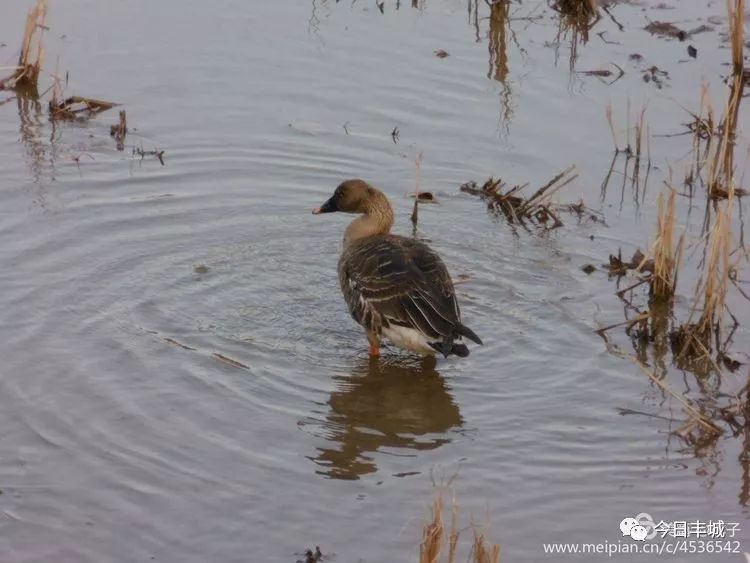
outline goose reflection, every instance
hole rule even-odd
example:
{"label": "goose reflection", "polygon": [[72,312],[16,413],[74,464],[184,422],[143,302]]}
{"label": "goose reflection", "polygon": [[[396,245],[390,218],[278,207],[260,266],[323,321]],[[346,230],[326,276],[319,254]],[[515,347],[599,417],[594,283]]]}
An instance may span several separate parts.
{"label": "goose reflection", "polygon": [[448,431],[462,426],[463,421],[458,408],[443,377],[436,371],[434,358],[427,358],[408,365],[393,363],[401,359],[391,361],[380,359],[366,360],[354,369],[351,375],[337,376],[338,389],[331,393],[328,403],[330,410],[324,423],[327,438],[331,443],[328,447],[320,448],[314,460],[319,467],[317,473],[338,479],[355,479],[378,470],[373,453],[384,447],[417,450],[432,450],[451,441]]}

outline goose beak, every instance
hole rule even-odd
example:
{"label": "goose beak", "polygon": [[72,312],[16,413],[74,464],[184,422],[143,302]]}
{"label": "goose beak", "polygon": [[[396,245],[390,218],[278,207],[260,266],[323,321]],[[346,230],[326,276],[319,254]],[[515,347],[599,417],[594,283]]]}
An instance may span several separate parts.
{"label": "goose beak", "polygon": [[329,198],[322,206],[314,208],[311,212],[316,215],[326,213],[334,212],[339,211],[333,198]]}

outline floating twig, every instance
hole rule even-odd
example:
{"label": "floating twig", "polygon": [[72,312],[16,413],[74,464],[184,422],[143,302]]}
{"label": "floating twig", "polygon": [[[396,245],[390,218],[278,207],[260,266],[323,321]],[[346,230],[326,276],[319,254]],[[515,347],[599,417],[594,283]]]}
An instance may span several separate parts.
{"label": "floating twig", "polygon": [[78,96],[71,96],[59,102],[54,99],[49,102],[49,110],[52,118],[73,119],[82,116],[89,117],[110,109],[120,104],[103,100]]}
{"label": "floating twig", "polygon": [[133,156],[140,156],[142,161],[145,156],[153,156],[157,158],[163,167],[165,164],[164,159],[164,155],[165,151],[156,149],[154,150],[146,151],[141,147],[133,147]]}
{"label": "floating twig", "polygon": [[112,125],[110,129],[110,135],[115,138],[116,142],[117,150],[121,151],[124,150],[124,142],[126,135],[128,131],[126,117],[126,111],[122,109],[119,113],[119,123],[116,125]]}

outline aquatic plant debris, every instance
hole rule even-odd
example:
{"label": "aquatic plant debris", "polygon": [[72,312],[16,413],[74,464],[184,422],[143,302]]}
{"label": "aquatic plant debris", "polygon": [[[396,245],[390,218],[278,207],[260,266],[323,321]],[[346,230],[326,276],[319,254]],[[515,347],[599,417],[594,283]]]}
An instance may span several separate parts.
{"label": "aquatic plant debris", "polygon": [[668,22],[653,21],[644,27],[644,29],[653,35],[668,39],[675,38],[681,41],[683,41],[695,35],[713,30],[713,28],[704,24],[688,31],[682,30],[672,23]]}
{"label": "aquatic plant debris", "polygon": [[21,49],[17,65],[12,74],[5,78],[0,79],[0,90],[23,88],[27,88],[36,95],[38,80],[44,58],[43,37],[43,32],[49,29],[46,25],[47,5],[47,0],[37,0],[36,5],[30,9],[27,15]]}
{"label": "aquatic plant debris", "polygon": [[[617,69],[616,73],[609,69],[601,69],[578,71],[574,71],[578,74],[589,76],[594,76],[598,78],[608,85],[612,85],[625,75],[625,71],[620,66],[612,62],[611,65]],[[613,76],[615,77],[610,81],[606,81],[602,78],[609,78]]]}
{"label": "aquatic plant debris", "polygon": [[80,117],[89,117],[110,109],[119,105],[117,103],[96,99],[78,96],[71,96],[57,103],[54,99],[49,102],[49,110],[50,114],[53,118],[74,119]]}
{"label": "aquatic plant debris", "polygon": [[164,337],[164,341],[171,344],[186,350],[192,351],[196,351],[196,348],[191,347],[180,342],[172,338],[168,337]]}
{"label": "aquatic plant debris", "polygon": [[630,270],[653,273],[655,268],[653,260],[648,260],[639,248],[633,253],[632,257],[629,261],[623,260],[620,248],[617,255],[609,255],[609,264],[604,264],[603,267],[606,268],[611,276],[623,276]]}
{"label": "aquatic plant debris", "polygon": [[127,132],[128,132],[126,116],[126,111],[122,109],[119,113],[119,120],[118,124],[110,126],[110,136],[115,137],[117,150],[124,151],[124,142]]}
{"label": "aquatic plant debris", "polygon": [[297,560],[296,563],[317,563],[321,562],[325,559],[328,559],[323,554],[319,546],[315,546],[315,550],[310,549],[306,549],[304,553],[305,559],[303,560]]}
{"label": "aquatic plant debris", "polygon": [[679,28],[670,22],[665,22],[653,21],[644,27],[644,29],[653,35],[657,35],[661,37],[670,38],[676,38],[683,42],[687,38],[688,34],[687,32]]}
{"label": "aquatic plant debris", "polygon": [[212,354],[212,357],[220,361],[221,362],[236,368],[248,369],[250,367],[240,362],[222,354],[216,352]]}
{"label": "aquatic plant debris", "polygon": [[421,192],[413,192],[409,193],[409,197],[415,198],[421,203],[438,203],[437,199],[432,192],[426,191]]}
{"label": "aquatic plant debris", "polygon": [[477,196],[488,202],[488,209],[494,212],[498,212],[505,216],[509,222],[523,225],[528,222],[538,227],[553,229],[564,225],[557,214],[560,211],[582,212],[591,211],[591,216],[596,217],[596,213],[587,209],[581,200],[578,204],[558,205],[553,205],[550,200],[551,196],[560,189],[577,178],[579,174],[573,173],[576,165],[571,165],[538,189],[527,199],[522,196],[521,192],[528,184],[519,185],[506,189],[506,184],[500,179],[489,178],[481,187],[474,181],[467,182],[459,187],[462,192]]}
{"label": "aquatic plant debris", "polygon": [[147,156],[153,156],[158,159],[162,166],[165,166],[164,155],[166,150],[160,150],[156,149],[152,150],[145,150],[141,147],[133,147],[133,156],[140,156],[141,161]]}

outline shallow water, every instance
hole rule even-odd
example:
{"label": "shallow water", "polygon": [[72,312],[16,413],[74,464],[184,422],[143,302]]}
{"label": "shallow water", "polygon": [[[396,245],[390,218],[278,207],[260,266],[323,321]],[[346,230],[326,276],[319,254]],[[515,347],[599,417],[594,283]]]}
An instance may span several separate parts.
{"label": "shallow water", "polygon": [[[338,561],[414,561],[434,478],[459,473],[454,485],[464,518],[488,519],[488,536],[502,545],[503,561],[544,561],[542,542],[618,542],[620,520],[644,511],[659,519],[739,522],[745,543],[750,529],[750,474],[740,435],[698,454],[669,433],[684,420],[680,404],[654,386],[632,362],[610,353],[593,329],[622,320],[622,306],[602,269],[587,277],[580,266],[647,246],[655,221],[655,201],[669,166],[683,166],[690,138],[651,138],[653,169],[646,191],[634,194],[619,176],[604,195],[599,190],[613,154],[604,108],[610,100],[624,129],[626,100],[631,99],[631,121],[646,101],[651,134],[676,133],[698,103],[700,75],[709,81],[721,106],[726,22],[723,3],[680,2],[680,11],[625,4],[613,5],[578,52],[577,69],[599,69],[614,60],[627,74],[611,87],[590,76],[569,73],[570,37],[557,40],[557,19],[542,5],[513,5],[511,29],[498,28],[481,2],[477,22],[463,1],[385,2],[383,13],[372,2],[155,2],[101,3],[74,0],[51,6],[47,67],[70,71],[69,93],[122,101],[132,128],[122,153],[108,135],[115,111],[85,122],[51,125],[42,106],[0,92],[0,446],[0,551],[3,561],[103,562],[108,561],[296,561],[305,547],[317,544]],[[467,358],[428,362],[392,352],[369,362],[364,338],[343,307],[334,270],[346,217],[309,215],[343,178],[363,177],[385,190],[397,208],[397,232],[408,235],[418,153],[422,152],[420,186],[435,193],[441,204],[420,207],[418,235],[429,239],[454,274],[470,278],[457,287],[465,322],[486,342]],[[563,215],[564,227],[549,233],[516,232],[458,187],[491,175],[535,188],[573,162],[581,175],[559,195],[601,211],[607,224]],[[641,29],[650,19],[666,19],[694,29],[713,15],[715,30],[690,38],[700,56],[692,61],[681,42],[653,37]],[[13,0],[0,24],[0,62],[13,65],[27,3]],[[661,90],[643,81],[633,51],[671,74]],[[165,163],[131,156],[131,146],[165,149]],[[742,555],[682,555],[669,561],[742,561]],[[695,388],[695,376],[671,368],[670,377],[682,393]],[[687,226],[698,240],[702,199]],[[694,277],[687,276],[682,304],[688,306]],[[748,332],[742,326],[734,339],[747,351]],[[679,199],[681,217],[687,217],[688,200]]]}

